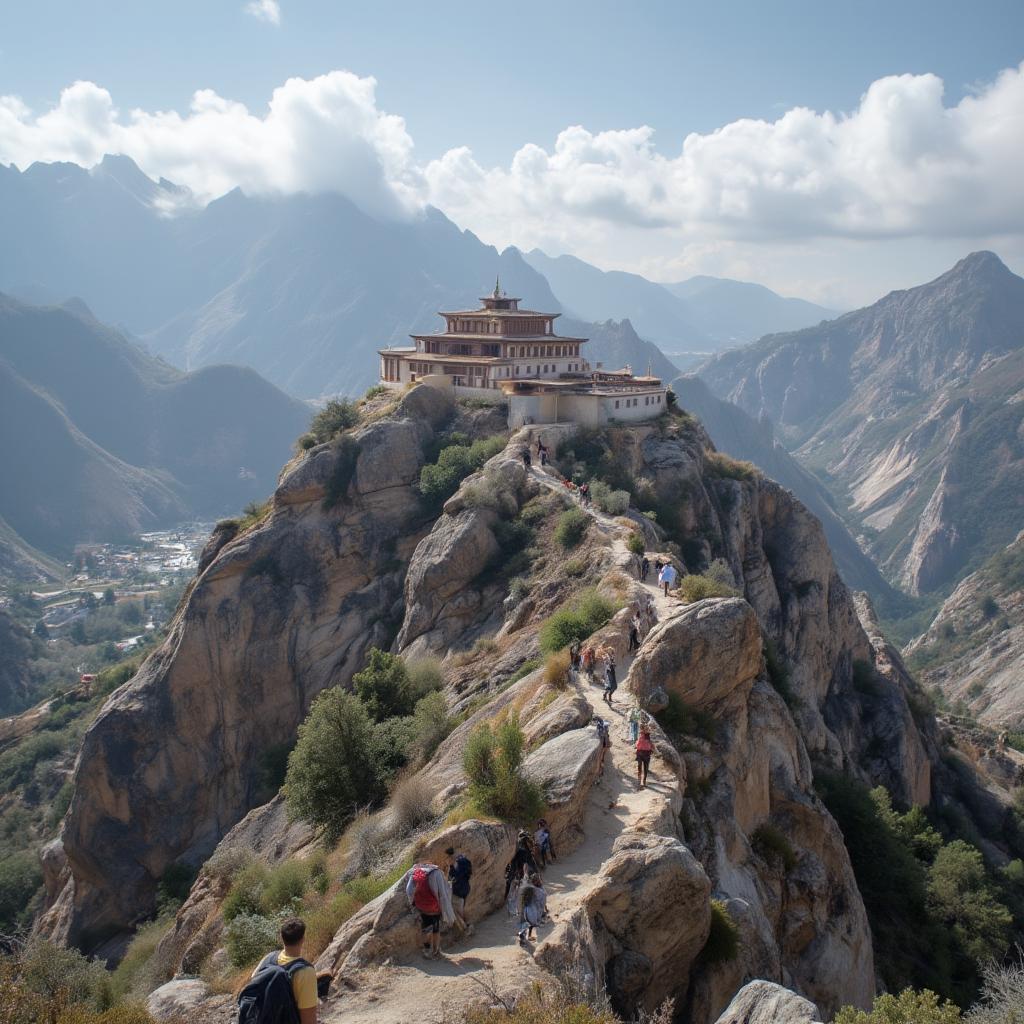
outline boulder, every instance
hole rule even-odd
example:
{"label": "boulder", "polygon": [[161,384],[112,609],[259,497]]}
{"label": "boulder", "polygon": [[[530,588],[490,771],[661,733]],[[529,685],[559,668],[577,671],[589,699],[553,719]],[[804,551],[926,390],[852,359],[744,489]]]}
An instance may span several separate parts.
{"label": "boulder", "polygon": [[598,987],[608,987],[619,1003],[614,1007],[621,1015],[633,1017],[640,1008],[651,1012],[670,994],[682,1003],[692,965],[707,940],[710,924],[710,880],[692,853],[677,839],[626,829],[614,843],[612,857],[604,863],[577,910],[567,920],[561,921],[537,950],[536,959],[547,970],[557,975],[581,967],[593,976]]}
{"label": "boulder", "polygon": [[582,837],[581,826],[592,786],[596,779],[600,763],[601,744],[595,729],[573,729],[545,742],[523,761],[523,776],[541,786],[547,807],[546,817],[550,825],[556,851],[564,853],[575,847]]}
{"label": "boulder", "polygon": [[718,1019],[716,1024],[817,1024],[821,1016],[814,1004],[777,984],[763,980],[756,980],[745,985],[736,995],[725,1011]]}
{"label": "boulder", "polygon": [[168,1024],[183,1024],[187,1022],[201,1022],[205,1024],[230,1024],[235,1018],[235,1001],[230,994],[214,994],[202,980],[182,978],[170,981],[153,991],[146,1000],[146,1008],[155,1021]]}

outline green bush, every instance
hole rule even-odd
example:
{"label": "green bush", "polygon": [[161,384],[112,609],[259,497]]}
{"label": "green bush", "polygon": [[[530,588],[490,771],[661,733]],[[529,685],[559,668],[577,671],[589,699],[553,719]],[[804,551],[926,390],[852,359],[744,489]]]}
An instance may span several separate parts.
{"label": "green bush", "polygon": [[399,657],[371,647],[365,668],[353,677],[354,691],[364,703],[367,711],[377,723],[389,718],[410,716],[414,712],[417,702],[429,693],[440,689],[443,684],[443,677],[436,659],[425,658],[412,661],[408,665]]}
{"label": "green bush", "polygon": [[630,499],[630,491],[619,489],[614,489],[602,480],[591,480],[590,485],[590,494],[593,504],[601,511],[610,515],[623,515],[628,511]]}
{"label": "green bush", "polygon": [[38,858],[34,852],[19,852],[0,861],[0,929],[5,933],[13,932],[22,925],[27,924],[30,916],[28,907],[42,884],[42,874]]}
{"label": "green bush", "polygon": [[120,1001],[129,995],[143,998],[173,976],[173,965],[162,962],[155,955],[160,942],[174,925],[173,914],[142,925],[138,928],[118,966],[110,977],[110,984],[113,996]]}
{"label": "green bush", "polygon": [[561,608],[545,621],[541,627],[539,635],[541,650],[548,655],[566,647],[575,641],[583,641],[610,621],[615,612],[614,604],[595,590],[584,591]]}
{"label": "green bush", "polygon": [[313,435],[318,443],[323,443],[329,441],[343,431],[349,429],[357,424],[359,420],[359,414],[357,406],[352,402],[346,399],[330,400],[320,411],[316,413],[311,422],[309,433]]}
{"label": "green bush", "polygon": [[907,987],[898,996],[887,993],[876,997],[871,1011],[864,1011],[850,1006],[842,1007],[835,1017],[833,1024],[958,1024],[961,1020],[960,1009],[950,1001],[942,1002],[936,994],[929,990],[917,992]]}
{"label": "green bush", "polygon": [[197,874],[197,870],[187,863],[179,862],[168,867],[161,878],[157,890],[157,900],[158,914],[163,914],[175,910],[187,897]]}
{"label": "green bush", "polygon": [[766,861],[780,863],[787,873],[797,865],[797,856],[790,842],[783,832],[772,824],[765,822],[758,826],[754,831],[751,837],[751,844],[754,850]]}
{"label": "green bush", "polygon": [[504,449],[506,441],[503,435],[496,435],[489,438],[477,440],[470,444],[452,444],[441,449],[435,462],[424,465],[421,470],[420,483],[421,494],[431,507],[439,507],[457,490],[463,479],[482,466],[492,457]]}
{"label": "green bush", "polygon": [[233,917],[226,930],[226,946],[230,963],[237,968],[244,968],[253,965],[279,945],[279,922],[259,914],[243,913]]}
{"label": "green bush", "polygon": [[570,549],[577,546],[583,538],[590,524],[590,516],[579,508],[569,508],[560,515],[554,531],[554,537],[557,543],[564,549]]}
{"label": "green bush", "polygon": [[260,907],[263,914],[268,917],[280,910],[291,910],[293,902],[301,900],[306,889],[310,882],[310,863],[295,859],[286,860],[269,870],[260,897]]}
{"label": "green bush", "polygon": [[311,433],[307,433],[300,436],[297,442],[297,447],[303,451],[307,451],[313,448],[319,443],[315,435]]}
{"label": "green bush", "polygon": [[470,782],[470,798],[482,812],[516,824],[532,824],[543,813],[544,805],[543,795],[538,786],[525,778],[521,771],[524,738],[518,722],[510,716],[493,729],[489,723],[482,723],[468,737],[463,755],[463,765]]}
{"label": "green bush", "polygon": [[307,718],[299,728],[297,743],[290,755],[285,785],[286,796],[292,813],[324,828],[331,839],[339,837],[345,826],[360,808],[379,801],[386,793],[386,783],[373,761],[373,740],[370,716],[359,698],[338,689],[330,689],[318,696]]}
{"label": "green bush", "polygon": [[737,958],[739,952],[740,934],[739,927],[730,914],[724,902],[717,899],[711,899],[711,920],[709,934],[701,953],[701,959],[707,964],[716,964],[733,961]]}
{"label": "green bush", "polygon": [[635,530],[631,532],[626,544],[628,550],[634,555],[641,556],[645,553],[646,547],[643,535],[639,531]]}
{"label": "green bush", "polygon": [[449,714],[446,698],[442,692],[435,691],[428,694],[417,702],[413,715],[413,740],[411,752],[419,763],[426,762],[456,725],[456,719]]}
{"label": "green bush", "polygon": [[222,905],[222,915],[227,922],[242,914],[258,914],[261,909],[263,892],[269,876],[268,868],[261,862],[250,862],[237,872],[227,895]]}
{"label": "green bush", "polygon": [[540,658],[532,658],[523,662],[509,680],[510,684],[518,681],[541,666],[542,662]]}
{"label": "green bush", "polygon": [[732,597],[739,596],[738,591],[732,586],[704,574],[688,574],[683,576],[679,586],[679,594],[684,603],[693,603],[704,599]]}

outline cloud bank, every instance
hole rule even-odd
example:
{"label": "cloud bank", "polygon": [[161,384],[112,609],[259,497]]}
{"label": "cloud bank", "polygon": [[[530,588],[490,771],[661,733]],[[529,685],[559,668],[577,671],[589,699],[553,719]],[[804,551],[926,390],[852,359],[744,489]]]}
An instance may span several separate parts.
{"label": "cloud bank", "polygon": [[245,12],[255,18],[276,26],[280,25],[281,19],[281,12],[278,0],[251,0],[244,8]]}
{"label": "cloud bank", "polygon": [[[1021,236],[1024,225],[1024,63],[951,106],[945,104],[943,82],[932,74],[890,76],[871,83],[855,109],[843,114],[795,107],[774,121],[740,119],[707,134],[692,134],[674,145],[646,126],[594,133],[579,125],[564,129],[549,148],[529,142],[504,166],[482,166],[468,148],[456,148],[425,164],[417,163],[403,118],[377,109],[375,80],[338,70],[309,80],[294,77],[275,89],[265,113],[256,113],[207,89],[195,93],[189,111],[118,111],[108,90],[90,82],[76,82],[45,112],[30,111],[16,96],[0,97],[0,160],[24,167],[34,161],[68,160],[91,167],[107,152],[127,154],[148,173],[186,185],[204,201],[238,186],[252,194],[339,191],[376,216],[405,217],[430,203],[490,242],[565,251],[650,272],[652,259],[663,267],[683,250],[713,252],[737,246],[808,245],[812,240],[945,239]],[[258,0],[246,9],[274,23],[281,16],[276,0]]]}

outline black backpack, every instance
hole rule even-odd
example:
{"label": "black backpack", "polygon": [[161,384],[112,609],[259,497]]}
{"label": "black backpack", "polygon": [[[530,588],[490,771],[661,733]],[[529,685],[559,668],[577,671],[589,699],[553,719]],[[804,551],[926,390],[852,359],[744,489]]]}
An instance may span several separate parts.
{"label": "black backpack", "polygon": [[453,894],[463,898],[468,895],[470,880],[472,873],[472,865],[468,858],[460,854],[455,860],[451,876]]}
{"label": "black backpack", "polygon": [[312,966],[306,960],[299,958],[284,966],[278,964],[279,951],[264,957],[252,978],[238,996],[237,1024],[300,1024],[300,1018],[292,987],[293,977],[298,970]]}

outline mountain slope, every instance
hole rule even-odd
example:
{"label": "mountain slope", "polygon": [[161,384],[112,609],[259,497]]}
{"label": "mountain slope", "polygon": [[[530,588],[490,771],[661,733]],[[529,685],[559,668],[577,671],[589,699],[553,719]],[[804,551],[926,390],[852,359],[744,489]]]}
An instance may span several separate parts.
{"label": "mountain slope", "polygon": [[63,307],[32,307],[0,295],[0,384],[8,401],[1,412],[8,437],[31,437],[31,446],[8,445],[0,455],[6,485],[0,498],[0,514],[23,539],[47,551],[62,552],[78,540],[117,538],[172,519],[234,511],[251,499],[264,497],[273,486],[279,464],[288,457],[292,442],[308,423],[309,411],[245,368],[220,366],[187,375],[152,357],[117,332],[99,323],[78,303]]}
{"label": "mountain slope", "polygon": [[798,330],[837,316],[837,312],[799,298],[784,297],[759,284],[706,276],[696,276],[681,282],[663,285],[665,289],[684,301],[695,324],[717,343],[728,341],[736,343],[753,340],[769,333]]}
{"label": "mountain slope", "polygon": [[4,519],[0,516],[0,581],[9,580],[25,583],[44,583],[60,578],[61,566],[23,540]]}
{"label": "mountain slope", "polygon": [[[0,255],[0,290],[51,303],[72,294],[81,296],[102,321],[120,323],[176,365],[190,370],[224,362],[248,365],[294,395],[359,394],[378,380],[378,347],[408,343],[408,333],[439,328],[438,310],[476,305],[477,296],[491,292],[497,274],[508,293],[522,296],[524,307],[561,310],[545,279],[513,248],[500,253],[432,209],[406,223],[376,220],[339,195],[248,198],[237,189],[201,209],[189,204],[189,195],[166,181],[152,182],[129,159],[108,157],[90,172],[71,164],[34,165],[21,174],[14,168],[0,168],[0,215],[10,243]],[[645,366],[649,348],[625,334],[615,342],[619,361]]]}
{"label": "mountain slope", "polygon": [[560,301],[578,317],[590,321],[620,320],[627,317],[641,336],[655,342],[670,343],[673,347],[701,349],[706,347],[708,339],[690,316],[685,304],[666,291],[663,287],[635,274],[618,271],[602,271],[573,256],[550,257],[537,248],[524,255],[524,259],[546,278]]}
{"label": "mountain slope", "polygon": [[871,552],[887,574],[917,595],[947,587],[1013,538],[1019,528],[1019,495],[1024,484],[1024,401],[1024,283],[992,253],[974,253],[930,284],[888,295],[874,305],[801,332],[766,337],[749,348],[716,356],[699,371],[713,390],[755,416],[766,416],[777,424],[782,438],[804,464],[821,474],[869,542]]}
{"label": "mountain slope", "polygon": [[601,323],[588,323],[568,318],[563,318],[556,322],[560,332],[570,336],[584,336],[590,339],[586,347],[586,356],[594,367],[600,361],[605,368],[619,369],[629,364],[635,373],[646,373],[649,367],[652,373],[668,383],[678,374],[679,370],[656,345],[639,337],[628,319],[617,322],[612,320]]}

